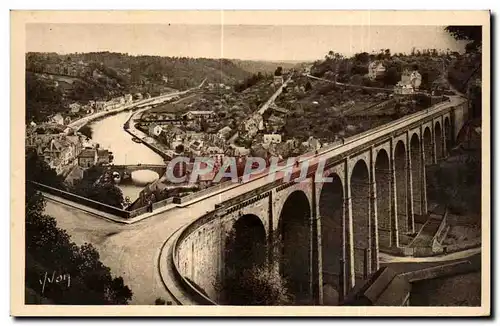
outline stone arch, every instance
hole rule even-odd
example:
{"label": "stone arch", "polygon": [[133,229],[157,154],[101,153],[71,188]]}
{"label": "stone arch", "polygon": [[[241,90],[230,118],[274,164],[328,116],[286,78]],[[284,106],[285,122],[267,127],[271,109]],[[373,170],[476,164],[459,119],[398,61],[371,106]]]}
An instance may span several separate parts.
{"label": "stone arch", "polygon": [[436,122],[435,125],[434,129],[435,129],[434,135],[435,143],[435,149],[436,161],[439,162],[443,157],[443,139],[442,130],[440,122]]}
{"label": "stone arch", "polygon": [[280,271],[287,282],[289,290],[293,294],[295,303],[300,304],[308,304],[311,302],[310,275],[311,258],[310,251],[310,231],[311,209],[308,198],[303,191],[297,190],[289,195],[284,203],[280,216],[279,226],[281,238],[281,248]]}
{"label": "stone arch", "polygon": [[415,134],[411,137],[410,144],[411,169],[412,183],[413,207],[414,214],[423,215],[424,213],[422,209],[422,185],[423,179],[422,172],[421,151],[420,138]]}
{"label": "stone arch", "polygon": [[266,260],[266,233],[265,228],[260,218],[252,213],[240,216],[233,225],[231,232],[227,237],[226,246],[226,267],[239,274],[245,270],[257,266],[262,266]]}
{"label": "stone arch", "polygon": [[376,187],[378,228],[379,236],[379,244],[381,248],[389,248],[391,245],[391,178],[390,161],[389,156],[386,150],[382,149],[377,153],[375,165],[375,177]]}
{"label": "stone arch", "polygon": [[431,131],[429,127],[426,127],[424,131],[423,137],[423,143],[425,158],[425,165],[429,165],[433,164],[433,159],[432,136]]}
{"label": "stone arch", "polygon": [[408,231],[407,214],[407,166],[406,149],[405,145],[403,141],[398,141],[395,147],[394,161],[395,167],[396,199],[396,203],[397,209],[396,213],[398,225],[398,233],[401,244],[405,242],[402,236],[404,234]]}
{"label": "stone arch", "polygon": [[449,117],[447,115],[444,120],[444,134],[446,146],[446,153],[448,154],[450,151],[453,145],[453,140],[451,126]]}
{"label": "stone arch", "polygon": [[344,213],[344,194],[343,185],[340,177],[336,173],[329,176],[333,179],[332,182],[324,183],[321,192],[319,200],[319,210],[321,218],[321,234],[323,278],[323,303],[326,305],[338,305],[339,301],[339,295],[342,290],[342,284],[340,280],[342,276],[341,272],[343,267],[341,261],[343,257],[343,236],[342,221]]}
{"label": "stone arch", "polygon": [[364,160],[358,160],[353,169],[350,182],[351,190],[351,203],[353,234],[354,260],[355,283],[364,280],[368,276],[371,257],[369,256],[370,250],[370,186],[368,166]]}

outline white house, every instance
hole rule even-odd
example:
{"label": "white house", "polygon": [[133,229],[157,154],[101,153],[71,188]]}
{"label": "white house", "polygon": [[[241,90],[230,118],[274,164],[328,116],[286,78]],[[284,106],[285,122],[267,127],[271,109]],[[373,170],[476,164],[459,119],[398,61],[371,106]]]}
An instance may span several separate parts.
{"label": "white house", "polygon": [[148,132],[150,136],[155,137],[159,136],[163,130],[161,126],[154,123],[151,123],[148,128]]}
{"label": "white house", "polygon": [[284,80],[283,82],[283,76],[274,76],[274,83],[275,85],[279,85],[283,84]]}
{"label": "white house", "polygon": [[386,69],[382,62],[380,61],[374,61],[370,63],[368,69],[368,77],[373,80],[381,76],[385,73]]}
{"label": "white house", "polygon": [[64,125],[64,117],[59,113],[57,113],[57,114],[51,117],[50,122],[62,125]]}
{"label": "white house", "polygon": [[277,144],[282,142],[282,138],[280,134],[264,134],[263,136],[263,140],[264,144],[276,143]]}
{"label": "white house", "polygon": [[75,102],[76,103],[73,103],[69,104],[69,108],[72,113],[78,113],[80,111],[81,107],[81,105],[80,104]]}
{"label": "white house", "polygon": [[125,103],[131,103],[133,100],[133,96],[130,94],[126,94],[125,96],[124,94]]}
{"label": "white house", "polygon": [[191,152],[195,155],[201,155],[201,154],[203,147],[203,141],[199,140],[194,140],[189,144],[189,148]]}
{"label": "white house", "polygon": [[420,85],[421,85],[422,77],[420,73],[416,70],[415,70],[411,72],[410,77],[410,82],[413,87],[414,90],[418,90]]}

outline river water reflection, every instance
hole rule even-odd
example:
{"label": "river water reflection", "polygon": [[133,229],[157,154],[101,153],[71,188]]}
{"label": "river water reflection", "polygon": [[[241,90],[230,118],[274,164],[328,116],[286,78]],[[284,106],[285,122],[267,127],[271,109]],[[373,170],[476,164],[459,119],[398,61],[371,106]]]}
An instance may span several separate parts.
{"label": "river water reflection", "polygon": [[[164,164],[163,158],[150,149],[145,145],[132,141],[132,136],[123,129],[124,124],[130,116],[130,112],[123,112],[103,118],[102,120],[96,121],[90,124],[93,132],[92,136],[92,140],[97,143],[103,148],[108,149],[113,152],[113,164],[120,165],[153,164]],[[135,200],[144,186],[131,184],[118,186],[122,190],[124,197],[128,196],[132,202]]]}

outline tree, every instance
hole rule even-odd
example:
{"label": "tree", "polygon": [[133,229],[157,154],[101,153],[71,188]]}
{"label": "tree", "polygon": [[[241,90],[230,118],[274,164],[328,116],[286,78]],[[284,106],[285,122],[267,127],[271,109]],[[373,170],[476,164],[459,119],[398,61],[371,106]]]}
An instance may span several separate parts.
{"label": "tree", "polygon": [[79,130],[79,132],[85,136],[90,139],[92,138],[92,132],[93,134],[92,128],[88,125],[83,125]]}
{"label": "tree", "polygon": [[32,150],[27,150],[25,154],[25,173],[26,181],[33,181],[47,185],[52,187],[62,189],[66,189],[63,183],[64,179],[55,172],[42,158],[37,155],[36,151]]}
{"label": "tree", "polygon": [[362,52],[354,55],[355,61],[359,61],[357,62],[364,64],[368,64],[370,60],[370,57],[368,53],[366,52]]}
{"label": "tree", "polygon": [[[109,268],[101,263],[99,254],[91,244],[85,244],[79,247],[73,242],[67,232],[57,227],[56,220],[52,217],[44,214],[45,200],[28,182],[26,186],[25,202],[26,214],[25,225],[26,237],[25,286],[28,294],[25,299],[26,304],[49,302],[53,304],[93,305],[114,304],[125,305],[132,297],[132,291],[124,283],[122,277],[113,278]],[[64,281],[48,283],[45,277],[58,279],[64,276]]]}
{"label": "tree", "polygon": [[278,66],[275,71],[274,74],[276,76],[281,76],[282,74],[282,70],[284,69],[280,66]]}
{"label": "tree", "polygon": [[[218,292],[222,294],[222,303],[229,305],[286,305],[292,303],[292,298],[288,291],[284,278],[280,275],[278,263],[270,264],[266,261],[266,251],[264,243],[256,239],[252,239],[251,235],[247,239],[247,235],[237,240],[237,233],[234,227],[226,236],[225,254],[226,260],[226,269],[222,280],[215,284]],[[252,234],[254,230],[244,228],[241,233],[243,234]],[[278,248],[278,246],[272,246],[272,248]]]}
{"label": "tree", "polygon": [[307,83],[305,85],[305,90],[306,92],[312,89],[312,86],[310,82],[308,80]]}
{"label": "tree", "polygon": [[396,67],[390,67],[386,72],[383,78],[383,81],[386,86],[391,86],[396,85],[401,78],[401,74],[398,71]]}
{"label": "tree", "polygon": [[209,126],[208,122],[203,118],[202,118],[200,122],[200,127],[202,132],[206,132],[208,130]]}
{"label": "tree", "polygon": [[96,182],[101,177],[102,173],[100,168],[95,166],[86,170],[83,178],[75,182],[72,191],[76,194],[86,198],[119,208],[122,208],[125,201],[121,189],[116,186],[112,181],[107,181]]}
{"label": "tree", "polygon": [[180,144],[175,147],[175,152],[178,153],[183,153],[185,149],[183,144]]}
{"label": "tree", "polygon": [[466,52],[472,52],[476,51],[481,47],[482,43],[482,26],[448,26],[444,29],[453,36],[457,40],[464,40],[469,41],[466,47]]}

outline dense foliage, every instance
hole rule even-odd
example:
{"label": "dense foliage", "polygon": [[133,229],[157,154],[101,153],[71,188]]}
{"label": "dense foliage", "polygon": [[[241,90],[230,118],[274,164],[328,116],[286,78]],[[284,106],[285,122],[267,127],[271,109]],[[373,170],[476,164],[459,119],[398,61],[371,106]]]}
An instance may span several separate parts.
{"label": "dense foliage", "polygon": [[78,131],[82,134],[89,138],[90,140],[92,137],[92,133],[93,133],[92,129],[93,128],[88,125],[83,125]]}
{"label": "dense foliage", "polygon": [[250,74],[230,60],[197,58],[148,56],[131,56],[127,54],[105,52],[79,53],[61,55],[54,53],[31,53],[26,54],[26,90],[27,114],[26,121],[43,121],[53,114],[67,111],[67,104],[73,102],[86,102],[90,100],[106,100],[129,93],[133,94],[140,93],[154,96],[177,89],[183,90],[197,86],[206,78],[208,83],[223,83],[232,85],[250,76]]}
{"label": "dense foliage", "polygon": [[225,271],[222,280],[215,284],[221,296],[221,303],[228,305],[286,305],[292,303],[292,297],[289,293],[288,288],[284,279],[280,273],[278,263],[270,264],[266,258],[266,251],[265,240],[257,235],[254,228],[240,225],[239,227],[235,227],[226,235],[225,256]]}
{"label": "dense foliage", "polygon": [[448,26],[444,29],[458,40],[463,40],[470,41],[466,46],[466,52],[473,52],[478,50],[482,43],[482,26],[472,26]]}
{"label": "dense foliage", "polygon": [[252,75],[241,82],[236,84],[235,83],[234,90],[237,92],[241,92],[248,88],[253,86],[263,79],[264,79],[264,75],[260,72]]}
{"label": "dense foliage", "polygon": [[479,214],[481,210],[481,169],[480,152],[474,153],[467,153],[461,157],[461,160],[457,159],[450,162],[446,162],[429,170],[427,177],[428,191],[429,200],[439,203],[447,207],[452,213],[462,215],[469,213],[474,213]]}
{"label": "dense foliage", "polygon": [[81,180],[76,181],[72,189],[72,192],[83,197],[119,208],[123,208],[124,199],[122,191],[112,181],[106,182],[99,180],[102,174],[102,169],[98,167],[91,167],[84,172],[84,176]]}
{"label": "dense foliage", "polygon": [[35,76],[34,74],[27,72],[26,75],[26,114],[25,118],[27,123],[31,121],[46,121],[49,114],[63,111],[62,102],[63,95],[61,90]]}
{"label": "dense foliage", "polygon": [[33,150],[27,150],[25,154],[25,176],[27,181],[33,181],[64,190],[65,188],[62,177],[58,175],[54,170],[50,168],[46,162]]}

